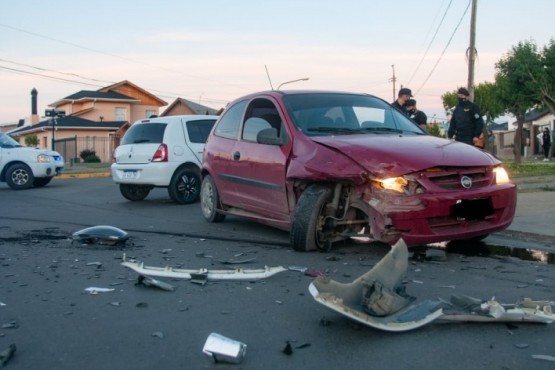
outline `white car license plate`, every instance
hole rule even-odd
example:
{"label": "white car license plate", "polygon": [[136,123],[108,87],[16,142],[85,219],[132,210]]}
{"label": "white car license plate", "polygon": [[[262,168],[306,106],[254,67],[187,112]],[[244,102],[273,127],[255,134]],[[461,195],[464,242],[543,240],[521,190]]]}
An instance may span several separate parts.
{"label": "white car license plate", "polygon": [[123,174],[123,178],[128,179],[133,179],[138,177],[138,171],[136,170],[125,170]]}

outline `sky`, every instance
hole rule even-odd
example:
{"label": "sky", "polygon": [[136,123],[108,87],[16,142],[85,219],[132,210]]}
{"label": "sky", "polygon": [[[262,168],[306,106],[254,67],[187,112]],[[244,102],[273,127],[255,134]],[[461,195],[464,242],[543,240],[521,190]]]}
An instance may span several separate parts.
{"label": "sky", "polygon": [[[442,94],[467,85],[468,67],[466,56],[470,40],[471,0],[423,0],[417,1],[365,0],[233,0],[118,0],[77,1],[73,0],[19,1],[0,0],[0,124],[13,123],[31,115],[31,89],[38,89],[38,114],[43,115],[49,104],[82,90],[94,90],[127,80],[155,95],[169,104],[179,97],[217,109],[245,94],[270,89],[326,89],[370,93],[391,102],[394,98],[393,72],[395,76],[395,91],[402,86],[411,88],[418,107],[431,119],[442,120],[446,118],[441,99]],[[496,63],[503,58],[521,41],[533,41],[541,48],[555,37],[555,0],[477,0],[475,84],[494,81]]]}

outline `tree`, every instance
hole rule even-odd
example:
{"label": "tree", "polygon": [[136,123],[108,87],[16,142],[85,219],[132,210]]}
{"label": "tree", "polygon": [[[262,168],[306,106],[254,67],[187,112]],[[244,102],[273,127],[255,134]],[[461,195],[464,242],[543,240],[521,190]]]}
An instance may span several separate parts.
{"label": "tree", "polygon": [[36,147],[39,145],[39,141],[38,137],[34,134],[32,134],[27,136],[26,136],[24,140],[25,141],[25,145],[29,147]]}
{"label": "tree", "polygon": [[539,78],[543,73],[542,61],[540,60],[536,45],[530,41],[526,41],[514,46],[507,56],[496,63],[496,73],[495,78],[498,98],[505,111],[515,116],[517,120],[517,128],[514,140],[515,163],[521,163],[522,159],[522,155],[521,151],[523,136],[523,128],[526,112],[537,105],[541,104],[541,93],[538,89],[538,82],[532,76]]}

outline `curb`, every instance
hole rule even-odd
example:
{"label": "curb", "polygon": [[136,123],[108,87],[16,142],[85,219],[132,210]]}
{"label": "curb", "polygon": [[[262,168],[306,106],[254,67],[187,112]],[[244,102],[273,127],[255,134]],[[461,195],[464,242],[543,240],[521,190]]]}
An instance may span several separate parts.
{"label": "curb", "polygon": [[59,179],[78,178],[85,178],[106,177],[111,177],[111,173],[109,172],[83,172],[79,173],[78,172],[74,173],[62,173],[62,174],[55,177],[55,179]]}

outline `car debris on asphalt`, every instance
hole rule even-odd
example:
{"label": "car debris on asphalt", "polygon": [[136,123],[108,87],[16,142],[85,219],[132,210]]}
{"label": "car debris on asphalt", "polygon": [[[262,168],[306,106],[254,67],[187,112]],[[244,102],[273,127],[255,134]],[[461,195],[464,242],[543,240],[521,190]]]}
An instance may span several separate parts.
{"label": "car debris on asphalt", "polygon": [[141,275],[148,276],[182,279],[190,279],[194,278],[198,279],[201,275],[205,275],[207,281],[232,280],[252,281],[270,277],[280,272],[288,270],[282,266],[270,267],[266,266],[258,269],[232,269],[216,270],[201,268],[203,269],[188,269],[176,268],[168,266],[162,267],[147,266],[142,262],[127,261],[125,253],[122,259],[122,265],[135,271]]}
{"label": "car debris on asphalt", "polygon": [[229,338],[217,333],[211,333],[208,337],[203,348],[203,352],[213,358],[215,362],[224,362],[237,364],[242,361],[246,353],[246,344],[236,340]]}
{"label": "car debris on asphalt", "polygon": [[141,275],[140,274],[135,285],[141,285],[147,287],[154,287],[167,291],[175,291],[176,287],[175,286],[170,284],[154,278]]}
{"label": "car debris on asphalt", "polygon": [[324,276],[316,277],[309,287],[309,291],[316,301],[339,313],[363,324],[380,330],[398,332],[416,329],[435,320],[478,322],[520,322],[551,323],[555,320],[550,302],[545,300],[537,301],[526,297],[515,304],[501,304],[493,298],[485,302],[475,298],[464,296],[453,296],[450,303],[440,300],[435,301],[425,300],[414,304],[415,298],[407,295],[400,285],[402,276],[407,270],[409,253],[406,245],[401,238],[392,248],[390,252],[370,270],[350,283],[341,283]]}
{"label": "car debris on asphalt", "polygon": [[104,225],[100,225],[87,228],[80,230],[72,234],[72,241],[78,241],[85,244],[94,244],[94,243],[110,245],[115,245],[126,242],[129,238],[129,234],[123,230],[116,227]]}

